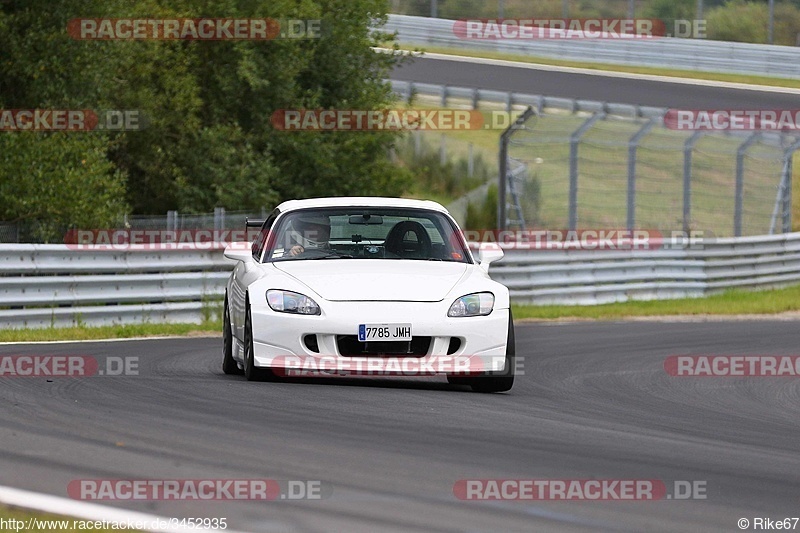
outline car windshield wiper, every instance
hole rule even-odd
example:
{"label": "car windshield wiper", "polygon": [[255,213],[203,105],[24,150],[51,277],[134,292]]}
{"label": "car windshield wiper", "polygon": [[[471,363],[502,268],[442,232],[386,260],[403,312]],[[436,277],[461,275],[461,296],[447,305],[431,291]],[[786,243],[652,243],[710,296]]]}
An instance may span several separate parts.
{"label": "car windshield wiper", "polygon": [[327,259],[353,259],[355,256],[348,254],[342,254],[335,252],[329,252],[322,255],[314,257],[305,258],[310,260]]}

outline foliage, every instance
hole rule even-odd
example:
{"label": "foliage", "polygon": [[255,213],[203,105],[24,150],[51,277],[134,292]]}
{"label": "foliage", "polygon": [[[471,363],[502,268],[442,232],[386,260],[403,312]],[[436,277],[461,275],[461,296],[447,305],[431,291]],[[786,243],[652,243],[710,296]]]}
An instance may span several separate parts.
{"label": "foliage", "polygon": [[[358,133],[284,132],[273,129],[269,119],[276,110],[302,108],[380,109],[393,105],[393,94],[384,80],[399,58],[373,52],[370,47],[392,38],[374,28],[384,21],[385,0],[175,0],[109,0],[101,3],[76,0],[5,0],[0,3],[0,107],[7,109],[138,109],[148,125],[144,130],[106,135],[95,132],[68,133],[14,132],[0,134],[5,165],[0,193],[0,219],[25,220],[46,215],[54,225],[108,224],[111,217],[125,213],[127,203],[136,214],[162,214],[171,209],[198,213],[219,205],[231,209],[257,209],[287,198],[351,194],[400,194],[407,185],[408,172],[393,165],[387,156],[398,135],[393,132]],[[145,16],[159,19],[204,17],[298,19],[322,19],[322,38],[257,41],[85,41],[72,39],[66,32],[68,20],[89,17],[128,18]],[[85,193],[80,199],[68,194],[59,199],[28,194],[31,179],[23,170],[43,156],[36,178],[39,188],[50,191],[64,188]],[[84,176],[74,162],[85,160]],[[74,201],[74,210],[61,204]],[[102,183],[108,192],[97,191]]]}
{"label": "foliage", "polygon": [[493,183],[489,187],[485,198],[476,203],[470,202],[467,207],[467,212],[465,225],[465,229],[476,230],[484,230],[497,227],[498,186]]}
{"label": "foliage", "polygon": [[706,16],[708,28],[708,38],[716,40],[757,43],[767,43],[767,22],[768,16],[766,4],[759,4],[742,0],[733,0],[725,5],[708,11]]}
{"label": "foliage", "polygon": [[469,176],[469,164],[467,156],[457,157],[447,156],[442,165],[439,147],[430,142],[428,136],[421,134],[420,140],[415,140],[415,135],[411,134],[406,136],[403,142],[399,143],[398,156],[401,165],[408,169],[410,173],[410,182],[414,187],[411,193],[437,198],[445,202],[454,200],[494,178],[491,168],[480,153],[475,154],[473,160],[473,175]]}
{"label": "foliage", "polygon": [[38,241],[55,241],[62,237],[67,223],[83,227],[104,227],[116,221],[117,215],[125,210],[125,178],[107,158],[107,150],[112,142],[105,135],[84,135],[62,132],[42,135],[25,133],[8,133],[0,137],[0,219],[13,220],[38,220],[34,235],[29,236]]}

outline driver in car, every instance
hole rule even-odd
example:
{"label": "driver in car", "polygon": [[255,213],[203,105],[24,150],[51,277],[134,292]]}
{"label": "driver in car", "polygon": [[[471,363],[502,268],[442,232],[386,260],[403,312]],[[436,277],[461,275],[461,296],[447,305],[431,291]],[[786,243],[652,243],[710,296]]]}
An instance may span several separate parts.
{"label": "driver in car", "polygon": [[292,256],[296,256],[309,249],[329,250],[329,241],[331,230],[330,220],[328,216],[318,215],[301,215],[292,221],[292,228],[289,232],[290,237],[294,243],[288,251],[288,255]]}

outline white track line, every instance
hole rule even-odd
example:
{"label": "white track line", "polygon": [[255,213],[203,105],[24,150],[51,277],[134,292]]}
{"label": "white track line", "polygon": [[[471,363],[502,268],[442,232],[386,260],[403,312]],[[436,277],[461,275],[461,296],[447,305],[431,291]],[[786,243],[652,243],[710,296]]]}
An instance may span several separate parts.
{"label": "white track line", "polygon": [[[568,73],[604,77],[630,79],[688,85],[775,93],[800,95],[800,89],[762,85],[687,78],[671,76],[632,73],[583,68],[559,66],[525,62],[434,53],[425,52],[421,54],[414,52],[404,50],[400,51],[403,55],[418,56],[427,59],[491,65],[536,70]],[[394,51],[390,49],[376,48],[377,51],[389,53]]]}
{"label": "white track line", "polygon": [[139,341],[160,340],[183,339],[206,338],[221,338],[223,334],[212,332],[203,332],[203,334],[189,335],[157,336],[118,338],[110,338],[63,340],[41,341],[14,341],[0,342],[0,346],[11,345],[61,344],[95,343]]}
{"label": "white track line", "polygon": [[[158,526],[159,522],[169,523],[170,518],[111,507],[18,489],[4,486],[0,486],[0,502],[12,506],[91,521],[102,521],[122,523],[137,522],[156,526],[139,528],[145,531],[158,532],[192,531],[211,531],[211,529],[171,526],[164,528]],[[224,529],[225,533],[242,533],[229,529]],[[217,529],[217,533],[223,530]]]}

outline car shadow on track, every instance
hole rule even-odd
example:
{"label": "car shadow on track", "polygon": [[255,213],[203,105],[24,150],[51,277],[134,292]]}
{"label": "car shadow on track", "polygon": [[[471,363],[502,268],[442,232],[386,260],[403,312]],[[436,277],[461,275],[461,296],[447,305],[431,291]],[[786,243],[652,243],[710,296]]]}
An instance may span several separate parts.
{"label": "car shadow on track", "polygon": [[[353,377],[347,377],[284,377],[261,380],[255,383],[268,386],[270,384],[315,385],[382,388],[437,391],[460,392],[467,392],[472,393],[472,389],[466,385],[460,385],[450,384],[445,381],[439,381],[436,377],[425,380],[415,379],[388,379],[384,377],[379,378],[367,376]],[[223,377],[248,383],[240,376],[227,376],[223,374],[218,374]]]}

